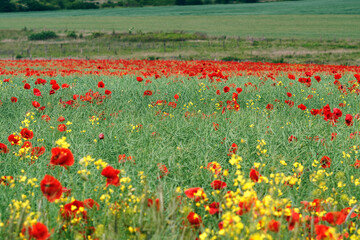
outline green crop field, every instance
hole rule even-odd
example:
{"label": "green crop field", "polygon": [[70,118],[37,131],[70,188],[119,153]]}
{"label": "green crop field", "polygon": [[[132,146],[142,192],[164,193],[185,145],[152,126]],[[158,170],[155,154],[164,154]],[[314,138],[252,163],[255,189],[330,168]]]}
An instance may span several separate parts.
{"label": "green crop field", "polygon": [[66,239],[70,240],[149,239],[157,240],[168,239],[230,240],[245,239],[262,240],[281,239],[290,240],[311,238],[318,240],[359,239],[360,161],[360,107],[359,103],[360,83],[360,67],[351,67],[324,65],[276,64],[199,61],[94,60],[36,60],[0,61],[0,133],[0,239],[31,240]]}
{"label": "green crop field", "polygon": [[343,38],[356,39],[360,37],[360,32],[358,27],[360,23],[360,2],[353,0],[342,1],[326,0],[311,1],[312,0],[294,1],[269,3],[222,5],[191,6],[148,7],[140,8],[127,8],[92,10],[51,11],[43,12],[11,13],[0,14],[0,29],[21,29],[25,27],[36,30],[49,29],[54,30],[127,31],[132,28],[136,31],[148,32],[153,31],[169,31],[180,30],[192,32],[200,32],[215,36],[224,35],[229,36],[254,37],[291,38],[316,39],[326,39]]}

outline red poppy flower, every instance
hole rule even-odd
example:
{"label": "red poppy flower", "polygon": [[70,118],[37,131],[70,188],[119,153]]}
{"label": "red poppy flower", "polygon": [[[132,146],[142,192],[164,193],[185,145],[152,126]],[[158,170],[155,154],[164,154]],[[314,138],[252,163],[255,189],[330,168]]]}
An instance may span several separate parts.
{"label": "red poppy flower", "polygon": [[175,94],[174,97],[177,102],[179,98],[179,95],[177,94]]}
{"label": "red poppy flower", "polygon": [[315,80],[318,82],[322,81],[321,80],[321,77],[319,76],[314,76]]}
{"label": "red poppy flower", "polygon": [[21,140],[20,136],[19,136],[12,134],[10,136],[9,134],[8,140],[11,144],[12,145],[19,145],[20,140]]}
{"label": "red poppy flower", "polygon": [[287,96],[290,97],[292,97],[292,94],[289,92],[287,92]]}
{"label": "red poppy flower", "polygon": [[61,116],[56,120],[60,122],[66,121],[64,120],[66,119],[62,116]]}
{"label": "red poppy flower", "polygon": [[10,186],[9,185],[14,178],[13,176],[2,176],[0,179],[0,185],[6,186]]}
{"label": "red poppy flower", "polygon": [[341,212],[328,212],[323,218],[323,220],[327,221],[330,224],[334,226],[336,225],[340,225],[344,223],[346,219],[347,215]]}
{"label": "red poppy flower", "polygon": [[290,100],[285,100],[285,103],[288,104],[288,105],[290,108],[294,106],[294,101]]}
{"label": "red poppy flower", "polygon": [[103,81],[99,81],[101,82],[98,82],[98,88],[104,88],[105,87],[105,83],[104,85]]}
{"label": "red poppy flower", "polygon": [[238,99],[238,95],[235,91],[233,94],[232,92],[232,100],[235,101]]}
{"label": "red poppy flower", "polygon": [[348,126],[352,126],[353,124],[353,118],[351,114],[346,114],[345,120],[345,124]]}
{"label": "red poppy flower", "polygon": [[304,111],[304,109],[305,111],[307,107],[305,105],[301,104],[297,106],[299,107],[298,108]]}
{"label": "red poppy flower", "polygon": [[220,90],[216,90],[216,94],[218,95],[222,95],[221,94]]}
{"label": "red poppy flower", "polygon": [[273,104],[267,104],[266,109],[270,111],[273,110]]}
{"label": "red poppy flower", "polygon": [[94,207],[95,205],[97,210],[101,209],[100,208],[100,205],[94,200],[90,198],[89,199],[85,199],[84,201],[84,205],[86,208],[93,209]]}
{"label": "red poppy flower", "polygon": [[29,140],[33,138],[33,132],[30,130],[26,128],[23,128],[20,133],[22,137],[23,138],[27,140]]}
{"label": "red poppy flower", "polygon": [[47,122],[48,122],[52,119],[47,115],[43,115],[41,118]]}
{"label": "red poppy flower", "polygon": [[288,139],[288,142],[291,143],[293,141],[297,141],[297,138],[295,136],[291,135]]}
{"label": "red poppy flower", "polygon": [[63,88],[63,89],[71,87],[70,86],[70,85],[65,83],[64,84],[63,83],[61,87]]}
{"label": "red poppy flower", "polygon": [[217,131],[219,128],[219,124],[218,124],[214,122],[213,121],[213,126],[215,131]]}
{"label": "red poppy flower", "polygon": [[106,136],[102,133],[100,133],[98,137],[99,137],[100,140],[104,139],[104,136]]}
{"label": "red poppy flower", "polygon": [[35,88],[33,90],[34,95],[37,96],[41,96],[41,91],[39,89]]}
{"label": "red poppy flower", "polygon": [[334,77],[335,80],[338,80],[342,78],[342,75],[340,74],[335,74]]}
{"label": "red poppy flower", "polygon": [[327,239],[336,239],[335,236],[329,237],[327,231],[328,233],[328,231],[330,227],[329,227],[325,225],[320,224],[315,226],[316,239],[318,240]]}
{"label": "red poppy flower", "polygon": [[72,152],[71,153],[70,149],[57,147],[56,148],[52,148],[51,152],[52,154],[50,162],[51,165],[58,165],[63,166],[66,170],[67,166],[72,166],[74,163],[74,158]]}
{"label": "red poppy flower", "polygon": [[151,90],[147,90],[143,92],[145,93],[142,95],[147,96],[151,96],[153,94]]}
{"label": "red poppy flower", "polygon": [[22,148],[31,148],[32,147],[32,143],[28,141],[25,141],[21,147]]}
{"label": "red poppy flower", "polygon": [[50,90],[49,93],[49,95],[52,95],[56,93],[54,90]]}
{"label": "red poppy flower", "polygon": [[44,196],[47,198],[49,202],[54,202],[55,200],[60,198],[62,194],[62,186],[60,182],[55,178],[54,177],[49,175],[45,175],[43,179],[40,184],[41,190]]}
{"label": "red poppy flower", "polygon": [[162,164],[158,163],[157,165],[160,171],[160,176],[157,178],[161,178],[160,179],[165,176],[168,175],[168,171],[169,172],[166,166]]}
{"label": "red poppy flower", "polygon": [[259,180],[260,175],[258,171],[253,168],[251,168],[249,176],[252,181],[256,182],[260,181]]}
{"label": "red poppy flower", "polygon": [[120,170],[116,169],[115,170],[112,166],[108,166],[104,168],[101,173],[102,176],[106,177],[106,187],[110,186],[108,185],[120,186],[120,180],[118,175],[120,172]]}
{"label": "red poppy flower", "polygon": [[58,130],[59,132],[63,132],[67,130],[67,126],[65,124],[62,124],[58,125]]}
{"label": "red poppy flower", "polygon": [[[160,203],[159,198],[156,198],[155,200],[156,210],[159,211],[160,211]],[[153,200],[152,199],[148,199],[148,207],[154,206],[153,205]]]}
{"label": "red poppy flower", "polygon": [[202,221],[201,217],[197,214],[193,212],[190,212],[187,217],[188,220],[192,227],[196,227],[196,228],[200,227],[200,226],[202,222]]}
{"label": "red poppy flower", "polygon": [[9,150],[5,144],[1,143],[0,144],[0,153],[8,153],[9,151]]}
{"label": "red poppy flower", "polygon": [[275,233],[279,232],[280,226],[280,222],[277,221],[273,219],[268,223],[268,227],[269,231],[275,232]]}
{"label": "red poppy flower", "polygon": [[194,187],[196,188],[191,188],[184,191],[185,195],[189,198],[193,199],[194,198],[196,202],[200,201],[200,200],[205,198],[205,194],[203,189],[199,187]]}
{"label": "red poppy flower", "polygon": [[135,79],[139,82],[142,82],[143,80],[143,78],[139,77],[138,77]]}
{"label": "red poppy flower", "polygon": [[230,91],[230,87],[226,86],[223,88],[224,93],[226,93]]}
{"label": "red poppy flower", "polygon": [[36,108],[39,108],[41,106],[39,102],[36,101],[32,101],[32,105]]}
{"label": "red poppy flower", "polygon": [[210,215],[213,215],[219,213],[220,209],[219,206],[220,208],[220,203],[218,202],[215,202],[211,203],[211,204],[207,206],[205,204],[205,209],[208,210]]}
{"label": "red poppy flower", "polygon": [[11,97],[11,102],[13,103],[15,103],[19,100],[15,97]]}
{"label": "red poppy flower", "polygon": [[81,201],[75,200],[72,202],[64,205],[64,207],[60,209],[60,212],[62,216],[65,220],[69,220],[73,218],[77,218],[81,217],[84,219],[88,218],[87,217],[87,211],[83,209],[85,208],[85,207],[83,202]]}
{"label": "red poppy flower", "polygon": [[331,141],[335,140],[337,136],[337,133],[332,133],[331,136]]}
{"label": "red poppy flower", "polygon": [[322,168],[326,169],[324,168],[330,168],[331,164],[331,159],[327,156],[323,156],[320,161],[320,163],[322,167]]}
{"label": "red poppy flower", "polygon": [[107,95],[111,95],[113,93],[109,90],[105,90],[105,94]]}
{"label": "red poppy flower", "polygon": [[211,183],[211,187],[215,190],[217,190],[222,189],[227,187],[227,184],[224,182],[220,180],[215,180]]}
{"label": "red poppy flower", "polygon": [[45,152],[45,147],[43,146],[39,147],[33,147],[31,150],[31,155],[34,156],[38,157],[44,154]]}
{"label": "red poppy flower", "polygon": [[340,118],[342,115],[342,111],[341,110],[337,108],[333,108],[333,112],[336,118]]}
{"label": "red poppy flower", "polygon": [[25,82],[24,89],[28,89],[27,90],[31,88],[30,84],[26,83]]}
{"label": "red poppy flower", "polygon": [[288,78],[291,80],[295,80],[295,76],[292,74],[288,74]]}
{"label": "red poppy flower", "polygon": [[291,216],[286,217],[286,221],[287,221],[289,225],[288,226],[289,231],[292,231],[295,227],[295,225],[299,222],[300,218],[300,214],[293,211],[292,212]]}
{"label": "red poppy flower", "polygon": [[56,83],[52,85],[52,90],[56,91],[60,89],[60,86]]}
{"label": "red poppy flower", "polygon": [[29,239],[41,240],[45,240],[49,238],[50,236],[47,226],[40,222],[37,223],[32,225],[31,227],[25,228],[22,229],[22,234],[26,236],[27,234],[29,237]]}
{"label": "red poppy flower", "polygon": [[239,95],[242,91],[242,88],[236,88],[236,91]]}
{"label": "red poppy flower", "polygon": [[319,115],[320,114],[320,110],[318,109],[313,109],[309,112],[314,116]]}
{"label": "red poppy flower", "polygon": [[50,85],[53,85],[57,83],[57,81],[53,79],[54,80],[50,80]]}
{"label": "red poppy flower", "polygon": [[221,171],[221,165],[219,163],[215,162],[212,162],[208,163],[208,164],[206,168],[207,169],[211,172],[217,174],[219,174]]}
{"label": "red poppy flower", "polygon": [[173,102],[169,102],[168,105],[169,106],[175,109],[177,107],[177,103]]}
{"label": "red poppy flower", "polygon": [[230,148],[229,151],[230,152],[226,155],[230,156],[234,154],[236,154],[236,153],[238,149],[238,148],[237,144],[233,143]]}

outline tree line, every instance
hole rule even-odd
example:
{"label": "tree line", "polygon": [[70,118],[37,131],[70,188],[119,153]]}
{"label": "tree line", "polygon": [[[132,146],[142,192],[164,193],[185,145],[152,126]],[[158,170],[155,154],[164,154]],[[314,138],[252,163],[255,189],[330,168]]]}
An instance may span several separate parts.
{"label": "tree line", "polygon": [[223,4],[246,3],[255,3],[260,0],[110,0],[106,1],[96,0],[0,0],[0,12],[32,11],[60,10],[61,9],[94,9],[103,8],[126,7],[158,6],[175,5],[191,5],[214,4]]}

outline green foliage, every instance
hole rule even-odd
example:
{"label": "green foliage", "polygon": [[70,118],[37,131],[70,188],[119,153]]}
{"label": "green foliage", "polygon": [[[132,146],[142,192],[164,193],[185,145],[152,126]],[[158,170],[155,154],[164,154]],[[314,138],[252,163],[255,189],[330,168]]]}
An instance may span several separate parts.
{"label": "green foliage", "polygon": [[[71,9],[93,9],[104,8],[127,7],[159,6],[184,5],[191,5],[214,4],[221,4],[244,3],[253,3],[260,2],[257,0],[191,0],[111,0],[105,1],[87,0],[1,0],[0,8],[0,12],[27,11],[44,11],[48,10]],[[295,1],[293,0],[285,0],[288,1]]]}
{"label": "green foliage", "polygon": [[150,33],[129,34],[119,34],[116,36],[122,40],[122,41],[139,42],[164,42],[168,41],[170,42],[175,41],[196,40],[203,40],[208,38],[205,34],[197,33],[172,32],[148,32]]}
{"label": "green foliage", "polygon": [[69,38],[73,38],[76,39],[77,37],[77,35],[75,31],[71,31],[67,33],[67,37]]}
{"label": "green foliage", "polygon": [[56,10],[60,9],[59,6],[56,5],[51,3],[51,1],[47,2],[48,1],[32,0],[19,0],[17,3],[17,10],[20,11],[41,11],[52,10]]}
{"label": "green foliage", "polygon": [[90,37],[94,39],[94,38],[98,38],[104,36],[104,33],[98,32],[93,32]]}
{"label": "green foliage", "polygon": [[82,1],[76,1],[72,2],[69,2],[69,3],[65,5],[67,9],[98,9],[99,7],[96,3],[92,2]]}
{"label": "green foliage", "polygon": [[28,39],[32,41],[37,40],[44,40],[53,39],[58,37],[55,32],[51,31],[43,31],[38,33],[34,33],[30,35],[29,35]]}
{"label": "green foliage", "polygon": [[16,9],[15,4],[10,1],[12,0],[1,0],[0,8],[0,12],[11,12],[15,10]]}

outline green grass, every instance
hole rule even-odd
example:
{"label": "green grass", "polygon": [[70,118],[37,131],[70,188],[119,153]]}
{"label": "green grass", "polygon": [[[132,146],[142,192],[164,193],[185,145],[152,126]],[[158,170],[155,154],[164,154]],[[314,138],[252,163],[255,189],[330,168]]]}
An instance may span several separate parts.
{"label": "green grass", "polygon": [[345,14],[356,15],[360,14],[360,2],[356,0],[300,0],[298,1],[291,1],[249,4],[229,4],[190,6],[170,6],[154,7],[132,8],[99,9],[95,10],[67,10],[39,12],[0,13],[0,18],[20,18],[24,17],[45,18],[81,16],[92,16],[96,17],[109,16],[129,16],[133,17],[140,16],[183,16],[187,15],[196,16],[200,15],[207,16],[245,15],[268,15],[309,14],[313,15],[340,14]]}
{"label": "green grass", "polygon": [[353,0],[341,1],[329,0],[305,1],[294,1],[267,3],[251,4],[192,6],[151,7],[118,9],[80,10],[16,13],[0,13],[0,29],[21,29],[25,27],[29,29],[42,30],[46,29],[57,30],[110,31],[127,31],[131,28],[135,31],[147,32],[152,31],[168,31],[181,30],[191,32],[199,32],[211,35],[241,36],[282,38],[324,39],[343,38],[360,39],[360,32],[357,27],[360,23],[360,2]]}
{"label": "green grass", "polygon": [[152,31],[169,31],[180,30],[192,32],[199,32],[211,35],[220,35],[246,37],[298,38],[307,39],[324,39],[345,38],[356,39],[360,38],[360,31],[357,30],[360,23],[360,16],[356,15],[257,15],[255,16],[214,16],[210,17],[204,16],[163,16],[141,17],[123,17],[117,16],[109,17],[105,16],[96,18],[88,16],[80,17],[48,18],[9,18],[1,19],[0,24],[0,29],[20,29],[24,28],[40,30],[46,29],[57,30],[100,31],[107,31],[109,32],[113,30],[127,32],[131,27],[135,31],[149,32]]}
{"label": "green grass", "polygon": [[[287,78],[288,74],[299,68],[297,76],[316,69],[302,66],[288,66],[289,72],[280,73],[275,70],[279,66],[273,65],[274,79],[268,78],[269,72],[258,71],[260,77],[247,75],[248,69],[242,69],[243,76],[238,76],[238,71],[230,73],[222,70],[233,65],[223,66],[219,63],[191,62],[178,65],[170,62],[138,62],[115,64],[104,61],[83,62],[62,61],[49,63],[24,61],[16,63],[1,62],[3,69],[20,68],[52,70],[59,73],[75,68],[81,72],[105,68],[111,71],[127,71],[130,75],[118,76],[95,75],[45,76],[24,77],[24,72],[3,77],[10,78],[10,82],[1,82],[0,129],[2,133],[0,141],[9,147],[9,153],[1,154],[1,176],[13,176],[15,180],[10,186],[0,185],[0,238],[5,239],[16,239],[24,225],[29,225],[31,220],[44,223],[52,232],[52,239],[78,239],[85,226],[96,227],[93,238],[115,239],[139,239],[142,233],[144,239],[163,239],[162,236],[172,236],[166,239],[194,239],[199,231],[213,230],[218,239],[229,239],[234,229],[228,229],[223,237],[219,235],[218,222],[227,220],[226,214],[236,215],[239,203],[245,201],[256,201],[256,209],[246,212],[238,219],[245,230],[235,233],[241,239],[249,239],[251,234],[260,233],[269,234],[275,239],[284,239],[314,233],[314,228],[304,228],[305,218],[313,214],[299,202],[320,199],[323,210],[328,213],[355,206],[351,198],[360,199],[360,193],[354,180],[359,181],[358,169],[353,166],[360,153],[352,147],[359,148],[360,138],[349,139],[349,134],[360,130],[357,119],[351,127],[345,124],[345,115],[359,113],[358,95],[354,93],[342,94],[334,83],[333,69],[341,72],[342,68],[328,67],[326,73],[313,73],[322,77],[319,83],[312,78],[311,87]],[[34,131],[34,138],[28,140],[35,146],[44,146],[47,151],[30,165],[29,152],[22,158],[14,154],[19,152],[21,146],[11,146],[7,139],[9,135],[19,131],[20,126]],[[60,209],[66,204],[72,202],[72,198],[80,200],[91,198],[100,204],[100,211],[86,208],[88,219],[75,221],[63,220]],[[54,142],[65,135],[76,162],[66,170],[60,166],[48,166],[52,154],[50,150],[58,145]],[[105,187],[106,179],[101,175],[102,167],[90,162],[88,166],[80,163],[80,159],[88,155],[103,161],[117,169],[122,169],[121,179],[131,178],[131,182],[122,182],[120,186]],[[71,197],[65,196],[56,202],[49,202],[43,195],[39,185],[45,174],[55,176],[64,187],[71,189]],[[73,107],[63,107],[59,100],[68,101],[75,94],[85,95],[90,88],[103,94],[105,89],[111,90],[113,95],[99,104],[77,100]],[[335,127],[325,120],[323,116],[312,116],[309,110],[330,104],[331,109],[345,101],[346,105],[340,109],[344,113]],[[219,106],[220,100],[226,106],[236,88],[231,85],[244,89],[238,96],[239,111],[227,109],[223,115]],[[203,187],[209,199],[196,203],[182,192],[193,187]],[[290,232],[286,219],[288,206],[300,212],[303,220]],[[195,211],[204,221],[198,230],[185,227],[189,211]],[[219,70],[225,75],[232,74],[227,80],[211,82],[208,78],[199,79],[203,72],[212,73]],[[236,164],[229,164],[229,148],[235,142],[239,147],[237,152],[244,160]],[[228,168],[229,175],[214,174],[203,168],[214,160],[222,166],[221,172]],[[162,74],[162,66],[169,77],[143,77],[152,83],[139,82],[135,79],[142,72]],[[72,87],[58,90],[54,95],[49,95],[50,79],[55,79],[60,84],[67,83]],[[210,215],[204,207],[214,201],[222,203],[222,212],[217,215]],[[278,233],[267,231],[267,224],[270,219],[275,219],[283,225]],[[250,168],[257,168],[266,181],[252,182],[249,177]],[[209,184],[215,179],[220,179],[229,185],[223,190],[215,192]],[[346,88],[352,86],[353,72],[342,73],[340,81]],[[179,94],[176,109],[163,104],[150,106],[158,100],[175,101],[174,94]],[[34,96],[33,91],[23,89],[25,78],[28,83],[42,91],[43,97]],[[162,202],[159,211],[147,205],[147,198],[160,198]],[[132,155],[136,161],[135,166],[132,162],[118,163],[118,154]],[[235,207],[226,206],[225,193],[233,190]],[[333,159],[330,168],[323,169],[319,162],[324,155]],[[56,121],[60,116],[64,116],[68,132],[59,132],[57,126],[62,123]],[[160,180],[158,163],[165,164],[170,172]],[[32,101],[38,101],[47,108],[42,112],[37,111],[32,105]],[[28,204],[30,209],[16,208],[13,200]],[[285,176],[296,178],[294,186],[285,185]],[[33,85],[37,78],[47,79],[48,83],[44,85]],[[176,73],[190,70],[198,74],[193,77]],[[333,227],[336,232],[349,231],[342,225]],[[239,174],[244,181],[238,186],[233,183]],[[153,90],[153,96],[143,96],[144,90]],[[360,219],[354,218],[349,220],[357,228]],[[283,102],[291,99],[295,104],[292,108]],[[264,228],[260,229],[255,227],[260,220],[264,222]],[[49,115],[51,119],[48,123],[42,119],[43,114]],[[139,233],[131,233],[128,227],[139,228]],[[303,111],[298,108],[298,104],[306,104],[307,110]],[[248,64],[256,69],[262,69],[262,64]],[[97,88],[99,81],[103,81],[106,89]],[[333,132],[339,134],[334,141],[329,141]],[[232,86],[230,92],[223,93],[224,86]],[[10,97],[17,97],[19,102],[11,103]],[[104,133],[104,140],[99,140],[98,133]],[[267,104],[273,104],[273,110],[267,110]],[[296,136],[296,140],[289,142],[290,135]],[[146,179],[141,179],[138,174],[144,172]],[[175,202],[178,195],[182,195],[181,202]],[[214,123],[219,124],[218,131],[213,128]],[[266,141],[266,145],[258,145],[260,140]],[[330,225],[324,219],[319,224]],[[290,92],[294,95],[289,99],[286,92]],[[216,88],[221,91],[221,95],[216,95]],[[87,170],[89,175],[83,173],[78,170]],[[243,86],[250,81],[253,86]],[[319,140],[311,140],[318,136]]]}
{"label": "green grass", "polygon": [[[28,37],[32,35],[34,31],[14,31],[0,30],[0,58],[64,58],[68,57],[79,58],[114,58],[137,59],[167,59],[188,60],[195,59],[202,60],[251,61],[301,63],[309,63],[347,65],[360,65],[360,40],[341,40],[337,39],[327,40],[315,40],[262,38],[246,38],[220,37],[210,37],[206,35],[183,32],[170,32],[126,33],[113,32],[109,33],[97,32],[81,32],[57,31],[58,38],[44,41],[28,41]],[[79,38],[68,37],[70,33]],[[79,37],[82,33],[83,37]]]}

